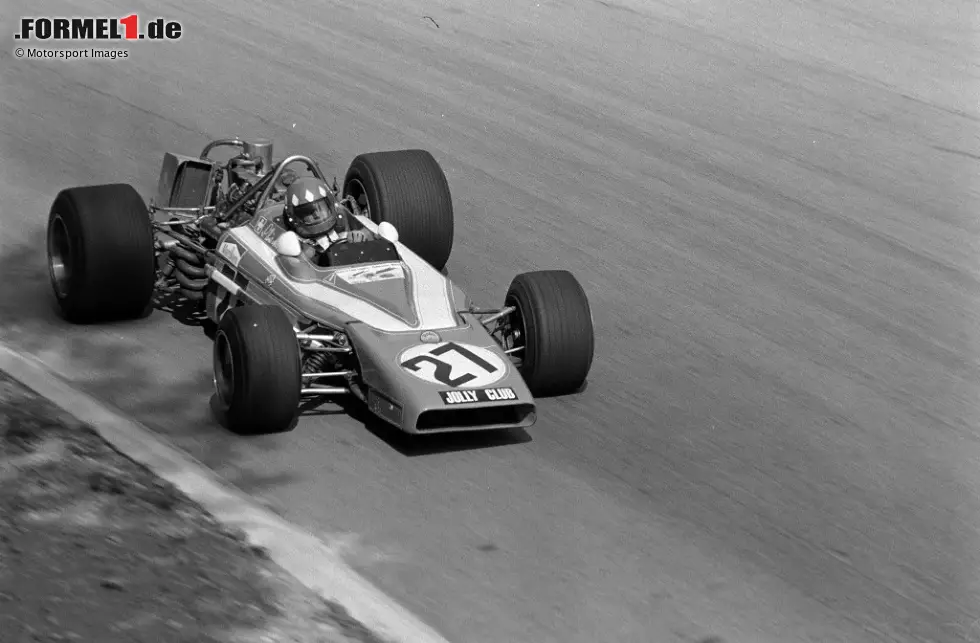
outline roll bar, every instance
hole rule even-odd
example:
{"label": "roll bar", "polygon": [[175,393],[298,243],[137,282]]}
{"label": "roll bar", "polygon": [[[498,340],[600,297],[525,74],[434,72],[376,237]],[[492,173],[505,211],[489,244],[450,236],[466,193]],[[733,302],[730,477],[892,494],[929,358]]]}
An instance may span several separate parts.
{"label": "roll bar", "polygon": [[286,158],[276,165],[273,171],[265,175],[242,195],[236,204],[229,209],[224,215],[229,217],[236,212],[255,195],[259,194],[256,204],[256,210],[260,210],[265,204],[274,186],[281,176],[286,167],[298,162],[303,162],[315,177],[326,182],[326,178],[314,160],[304,155],[294,155]]}

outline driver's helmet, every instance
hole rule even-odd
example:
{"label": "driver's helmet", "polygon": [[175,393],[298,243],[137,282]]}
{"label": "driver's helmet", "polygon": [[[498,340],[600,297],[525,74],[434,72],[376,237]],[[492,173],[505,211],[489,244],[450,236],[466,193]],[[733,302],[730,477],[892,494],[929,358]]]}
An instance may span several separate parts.
{"label": "driver's helmet", "polygon": [[294,181],[287,187],[284,221],[289,229],[293,230],[300,236],[306,238],[315,238],[324,235],[335,227],[339,219],[339,215],[336,210],[334,193],[323,180],[313,177],[304,177]]}

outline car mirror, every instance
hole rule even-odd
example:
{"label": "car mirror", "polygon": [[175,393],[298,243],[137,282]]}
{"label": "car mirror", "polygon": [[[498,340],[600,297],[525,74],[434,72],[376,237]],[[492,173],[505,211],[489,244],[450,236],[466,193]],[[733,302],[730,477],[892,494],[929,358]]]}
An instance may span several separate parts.
{"label": "car mirror", "polygon": [[393,243],[398,241],[399,237],[397,229],[390,222],[381,222],[378,226],[378,232],[381,237],[386,240]]}
{"label": "car mirror", "polygon": [[281,235],[276,239],[275,246],[276,251],[281,255],[291,257],[298,257],[302,252],[301,242],[295,232],[291,231],[287,231]]}

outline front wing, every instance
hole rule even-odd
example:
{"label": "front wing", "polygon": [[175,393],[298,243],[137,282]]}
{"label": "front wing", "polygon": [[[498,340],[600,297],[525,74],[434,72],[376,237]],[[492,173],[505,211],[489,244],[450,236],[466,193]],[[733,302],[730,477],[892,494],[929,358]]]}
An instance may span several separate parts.
{"label": "front wing", "polygon": [[536,421],[535,401],[518,371],[475,317],[468,316],[464,327],[437,331],[391,333],[377,330],[362,323],[349,323],[348,333],[360,364],[369,410],[383,420],[409,433],[431,433],[529,427]]}

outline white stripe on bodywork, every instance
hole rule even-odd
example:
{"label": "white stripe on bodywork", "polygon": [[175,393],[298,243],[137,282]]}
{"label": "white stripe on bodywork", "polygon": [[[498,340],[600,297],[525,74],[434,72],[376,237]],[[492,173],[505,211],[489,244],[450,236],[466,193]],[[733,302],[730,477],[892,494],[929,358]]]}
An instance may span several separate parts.
{"label": "white stripe on bodywork", "polygon": [[[395,244],[413,280],[414,301],[419,320],[419,325],[410,325],[368,302],[319,283],[306,283],[294,281],[276,265],[276,251],[264,242],[250,227],[242,226],[232,230],[231,235],[244,245],[275,273],[284,284],[301,295],[315,300],[337,309],[379,330],[393,332],[448,329],[459,326],[451,300],[451,289],[445,278],[400,243]],[[375,232],[377,227],[368,221]]]}

